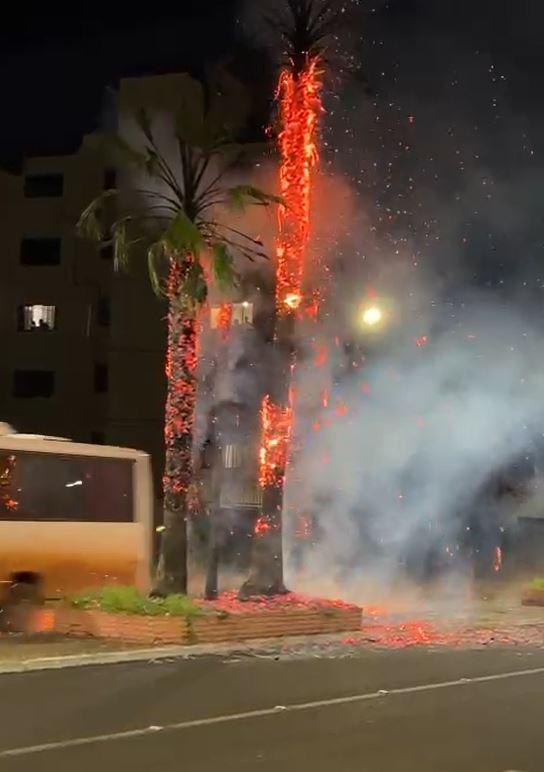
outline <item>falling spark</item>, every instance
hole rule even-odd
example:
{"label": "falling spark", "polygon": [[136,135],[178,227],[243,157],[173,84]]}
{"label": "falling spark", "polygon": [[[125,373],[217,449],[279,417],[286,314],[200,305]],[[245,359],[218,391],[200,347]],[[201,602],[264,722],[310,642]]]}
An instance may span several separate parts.
{"label": "falling spark", "polygon": [[500,546],[496,546],[494,553],[493,567],[493,571],[497,573],[501,572],[502,566],[502,550]]}

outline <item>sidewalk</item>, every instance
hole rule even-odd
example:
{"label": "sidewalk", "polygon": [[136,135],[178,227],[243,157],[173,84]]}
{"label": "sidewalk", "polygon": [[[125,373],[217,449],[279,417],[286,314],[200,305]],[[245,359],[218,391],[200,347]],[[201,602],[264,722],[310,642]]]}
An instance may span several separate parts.
{"label": "sidewalk", "polygon": [[224,644],[181,645],[147,647],[107,640],[65,638],[45,632],[32,636],[0,635],[0,673],[122,662],[143,661],[204,656],[255,656],[291,658],[354,656],[363,649],[396,649],[417,646],[431,648],[477,648],[493,646],[544,648],[544,608],[522,607],[516,594],[501,594],[462,605],[442,604],[390,610],[369,606],[363,609],[363,624],[360,632],[235,642]]}

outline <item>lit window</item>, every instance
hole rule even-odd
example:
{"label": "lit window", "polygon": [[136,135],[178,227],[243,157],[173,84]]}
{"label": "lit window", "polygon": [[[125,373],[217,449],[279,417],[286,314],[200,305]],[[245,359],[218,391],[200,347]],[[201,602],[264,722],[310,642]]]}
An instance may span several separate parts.
{"label": "lit window", "polygon": [[232,320],[231,324],[234,326],[239,325],[249,325],[253,323],[253,304],[247,301],[239,303],[233,303]]}
{"label": "lit window", "polygon": [[18,327],[19,331],[51,331],[56,329],[56,306],[52,305],[33,304],[20,306],[18,310]]}
{"label": "lit window", "polygon": [[[251,325],[253,322],[253,303],[246,301],[236,303],[232,303],[231,310],[229,317],[230,327],[235,327],[243,325]],[[213,306],[210,310],[210,325],[213,330],[223,326],[221,321],[224,317],[224,306]]]}

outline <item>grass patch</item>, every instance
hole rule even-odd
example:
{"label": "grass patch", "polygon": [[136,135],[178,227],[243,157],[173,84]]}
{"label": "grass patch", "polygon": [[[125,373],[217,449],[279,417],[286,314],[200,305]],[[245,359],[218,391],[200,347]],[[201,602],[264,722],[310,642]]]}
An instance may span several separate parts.
{"label": "grass patch", "polygon": [[182,595],[171,595],[164,598],[150,598],[144,595],[135,587],[127,586],[111,586],[86,590],[67,597],[67,601],[72,607],[80,609],[97,609],[111,613],[123,613],[140,615],[161,616],[193,617],[201,614],[201,609],[186,596]]}
{"label": "grass patch", "polygon": [[544,578],[539,577],[534,579],[530,585],[531,589],[540,590],[544,590]]}

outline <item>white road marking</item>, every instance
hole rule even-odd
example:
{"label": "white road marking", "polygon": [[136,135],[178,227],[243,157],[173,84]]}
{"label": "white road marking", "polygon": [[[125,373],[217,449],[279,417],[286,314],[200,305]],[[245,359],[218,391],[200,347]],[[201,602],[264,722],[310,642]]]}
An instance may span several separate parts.
{"label": "white road marking", "polygon": [[189,729],[254,719],[292,712],[303,711],[344,705],[380,699],[400,695],[417,693],[468,685],[544,674],[544,666],[533,669],[514,671],[470,678],[461,678],[456,680],[426,684],[347,696],[286,705],[190,720],[159,726],[155,725],[129,730],[27,746],[8,749],[0,751],[0,759],[9,757],[22,756],[44,752],[127,739],[165,732],[183,731]]}

